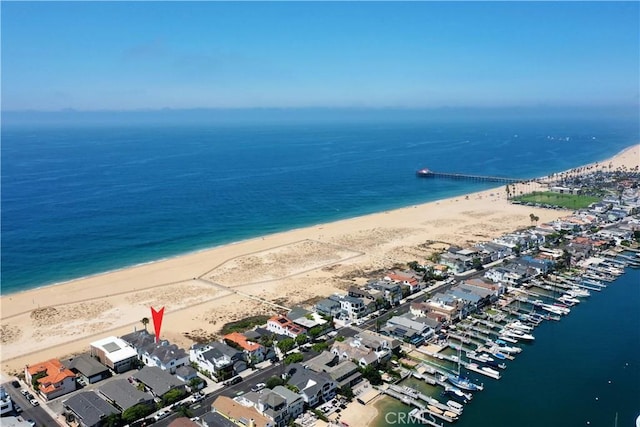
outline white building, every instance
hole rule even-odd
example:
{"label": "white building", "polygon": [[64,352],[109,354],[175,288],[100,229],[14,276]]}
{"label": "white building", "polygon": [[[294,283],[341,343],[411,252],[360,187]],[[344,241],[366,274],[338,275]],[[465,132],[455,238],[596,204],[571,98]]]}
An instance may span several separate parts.
{"label": "white building", "polygon": [[112,336],[94,342],[90,344],[90,352],[91,356],[96,357],[103,364],[117,373],[124,372],[133,368],[135,359],[137,359],[137,355],[136,350],[131,347],[123,340],[116,337]]}

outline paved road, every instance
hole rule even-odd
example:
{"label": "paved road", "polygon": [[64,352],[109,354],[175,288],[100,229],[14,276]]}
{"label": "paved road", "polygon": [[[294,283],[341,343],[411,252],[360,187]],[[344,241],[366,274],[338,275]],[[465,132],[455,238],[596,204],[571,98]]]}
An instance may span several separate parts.
{"label": "paved road", "polygon": [[36,407],[32,406],[20,392],[20,389],[13,387],[11,383],[5,383],[3,386],[12,399],[14,403],[16,403],[24,410],[19,416],[26,420],[30,419],[35,421],[37,426],[55,426],[59,424],[40,406]]}

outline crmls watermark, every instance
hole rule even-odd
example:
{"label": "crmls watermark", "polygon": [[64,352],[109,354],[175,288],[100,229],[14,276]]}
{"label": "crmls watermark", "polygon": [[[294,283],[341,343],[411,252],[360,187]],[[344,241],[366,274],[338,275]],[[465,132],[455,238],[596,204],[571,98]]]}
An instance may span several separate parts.
{"label": "crmls watermark", "polygon": [[413,413],[397,412],[392,411],[385,414],[385,421],[387,425],[404,425],[425,424],[420,418],[416,417]]}

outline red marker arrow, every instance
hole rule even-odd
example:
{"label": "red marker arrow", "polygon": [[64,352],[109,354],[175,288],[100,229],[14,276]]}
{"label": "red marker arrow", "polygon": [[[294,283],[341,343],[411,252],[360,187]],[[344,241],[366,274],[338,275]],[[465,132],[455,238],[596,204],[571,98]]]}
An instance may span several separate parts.
{"label": "red marker arrow", "polygon": [[152,306],[151,309],[154,326],[155,336],[156,343],[158,343],[160,335],[160,333],[162,322],[164,311],[164,307],[163,307],[158,311],[156,311]]}

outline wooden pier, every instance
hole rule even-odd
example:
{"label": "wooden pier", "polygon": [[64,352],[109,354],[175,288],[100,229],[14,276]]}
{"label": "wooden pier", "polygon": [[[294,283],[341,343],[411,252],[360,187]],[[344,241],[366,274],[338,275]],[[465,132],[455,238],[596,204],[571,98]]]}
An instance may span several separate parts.
{"label": "wooden pier", "polygon": [[431,178],[444,178],[451,179],[468,180],[490,182],[497,182],[510,184],[513,183],[521,183],[526,182],[529,180],[518,178],[514,178],[494,176],[477,175],[471,174],[456,173],[438,172],[425,168],[417,171],[416,174],[418,177]]}

